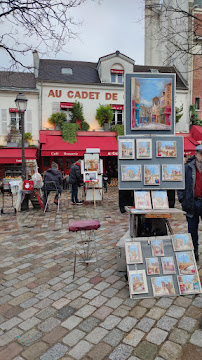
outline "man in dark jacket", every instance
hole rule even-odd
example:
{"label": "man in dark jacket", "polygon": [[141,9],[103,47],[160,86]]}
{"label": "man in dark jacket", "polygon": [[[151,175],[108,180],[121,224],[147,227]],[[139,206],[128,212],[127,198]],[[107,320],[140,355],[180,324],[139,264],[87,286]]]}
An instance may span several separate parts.
{"label": "man in dark jacket", "polygon": [[198,228],[200,217],[202,220],[202,145],[198,145],[196,148],[196,153],[194,157],[190,158],[185,166],[185,190],[178,190],[178,196],[179,200],[182,205],[182,209],[187,213],[186,216],[188,224],[188,232],[191,233],[196,261],[200,260],[199,259],[198,248]]}
{"label": "man in dark jacket", "polygon": [[51,168],[46,171],[44,175],[44,185],[42,189],[44,193],[43,198],[44,207],[47,201],[47,198],[50,192],[55,190],[55,188],[54,184],[50,184],[47,182],[54,182],[57,188],[58,192],[59,193],[55,195],[54,203],[57,204],[58,204],[58,195],[61,194],[62,190],[61,188],[62,182],[62,176],[61,171],[58,170],[58,164],[52,161]]}
{"label": "man in dark jacket", "polygon": [[82,205],[83,203],[83,201],[78,201],[78,188],[83,182],[81,175],[81,162],[79,159],[77,162],[72,165],[70,171],[69,182],[72,186],[71,199],[72,200],[71,204],[73,205],[77,204],[78,205]]}

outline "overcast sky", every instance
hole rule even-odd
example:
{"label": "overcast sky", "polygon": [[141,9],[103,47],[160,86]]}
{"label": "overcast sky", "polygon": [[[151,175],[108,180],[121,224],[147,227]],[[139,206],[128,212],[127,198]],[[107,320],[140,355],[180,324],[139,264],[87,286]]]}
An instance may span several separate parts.
{"label": "overcast sky", "polygon": [[[77,22],[82,22],[78,29],[78,35],[77,39],[71,40],[65,45],[64,51],[62,51],[56,55],[53,52],[50,56],[43,55],[43,58],[52,58],[66,60],[72,60],[97,62],[100,57],[114,52],[117,50],[135,60],[135,64],[144,64],[144,0],[87,0],[87,2],[75,9],[71,9],[71,13]],[[1,66],[8,67],[8,58],[5,56],[1,56]],[[32,54],[28,55],[24,61],[25,61],[27,65],[33,65]]]}

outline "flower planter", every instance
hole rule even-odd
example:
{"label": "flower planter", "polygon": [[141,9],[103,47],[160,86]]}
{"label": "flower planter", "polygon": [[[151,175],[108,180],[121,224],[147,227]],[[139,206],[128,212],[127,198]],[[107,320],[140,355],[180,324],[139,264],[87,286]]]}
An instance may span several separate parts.
{"label": "flower planter", "polygon": [[80,120],[76,120],[77,125],[81,128],[80,129],[82,128],[82,121]]}
{"label": "flower planter", "polygon": [[109,123],[104,123],[104,131],[109,131]]}

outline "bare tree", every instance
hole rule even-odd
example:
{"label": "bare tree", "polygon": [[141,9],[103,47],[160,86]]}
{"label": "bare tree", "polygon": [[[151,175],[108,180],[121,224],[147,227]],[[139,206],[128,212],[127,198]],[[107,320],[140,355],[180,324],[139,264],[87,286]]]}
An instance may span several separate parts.
{"label": "bare tree", "polygon": [[70,14],[71,9],[79,6],[87,0],[4,0],[0,2],[0,50],[1,58],[5,53],[9,60],[11,69],[17,68],[20,66],[26,68],[32,68],[25,65],[22,59],[22,55],[26,55],[31,51],[42,48],[43,44],[43,52],[48,54],[48,50],[56,53],[61,50],[67,41],[72,38],[75,38],[78,25]]}

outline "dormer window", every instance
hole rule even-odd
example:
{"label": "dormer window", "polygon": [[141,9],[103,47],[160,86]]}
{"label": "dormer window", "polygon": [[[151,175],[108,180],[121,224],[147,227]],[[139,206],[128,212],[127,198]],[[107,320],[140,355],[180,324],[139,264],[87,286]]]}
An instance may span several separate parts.
{"label": "dormer window", "polygon": [[61,74],[66,75],[72,75],[73,73],[72,69],[70,68],[61,68]]}
{"label": "dormer window", "polygon": [[111,83],[117,83],[122,84],[123,82],[123,80],[124,70],[120,69],[111,69]]}

